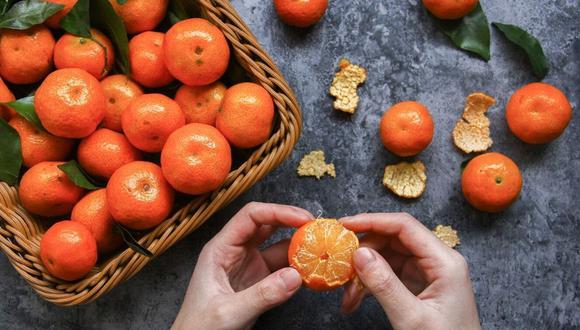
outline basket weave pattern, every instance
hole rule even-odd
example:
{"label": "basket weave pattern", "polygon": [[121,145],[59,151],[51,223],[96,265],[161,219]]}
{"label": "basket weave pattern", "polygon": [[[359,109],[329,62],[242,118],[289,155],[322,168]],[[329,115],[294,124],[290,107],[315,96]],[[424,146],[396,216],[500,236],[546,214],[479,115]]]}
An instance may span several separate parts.
{"label": "basket weave pattern", "polygon": [[[233,55],[249,76],[271,94],[275,102],[278,122],[270,139],[252,153],[246,161],[230,173],[222,187],[212,193],[196,197],[190,202],[153,230],[139,239],[139,243],[158,256],[198,227],[217,211],[232,201],[280,164],[290,154],[300,135],[301,123],[300,110],[292,91],[276,66],[260,46],[248,28],[228,0],[198,0],[202,15],[222,31],[230,43]],[[0,181],[0,247],[16,270],[43,298],[53,303],[64,306],[72,306],[91,302],[140,271],[151,259],[128,248],[102,262],[85,278],[76,282],[64,282],[50,276],[45,270],[40,260],[39,251],[39,243],[45,228],[20,206],[16,188]]]}

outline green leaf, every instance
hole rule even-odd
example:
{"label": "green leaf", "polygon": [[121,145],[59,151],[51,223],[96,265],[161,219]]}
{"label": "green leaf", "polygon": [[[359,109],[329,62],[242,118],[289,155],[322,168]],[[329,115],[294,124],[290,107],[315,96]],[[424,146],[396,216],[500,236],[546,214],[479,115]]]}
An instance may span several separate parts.
{"label": "green leaf", "polygon": [[134,238],[133,234],[129,230],[118,223],[115,222],[115,225],[118,230],[121,234],[123,239],[128,246],[133,250],[138,253],[148,257],[153,257],[153,253],[144,247],[140,245],[138,241]]}
{"label": "green leaf", "polygon": [[35,111],[34,104],[34,96],[27,96],[29,97],[22,98],[15,101],[4,103],[3,104],[10,107],[35,126],[39,131],[46,131]]}
{"label": "green leaf", "polygon": [[90,11],[89,13],[90,4],[89,0],[78,0],[74,7],[69,12],[66,16],[64,16],[60,23],[61,27],[67,32],[75,35],[87,38],[91,38],[90,27]]}
{"label": "green leaf", "polygon": [[178,22],[186,19],[191,17],[188,13],[187,6],[184,2],[183,0],[171,0],[169,4],[167,15],[172,25],[177,23]]}
{"label": "green leaf", "polygon": [[0,181],[3,181],[12,186],[17,184],[22,163],[22,159],[20,138],[18,132],[5,121],[1,117],[0,120]]}
{"label": "green leaf", "polygon": [[126,0],[117,0],[117,2],[119,5],[123,5],[128,1]]}
{"label": "green leaf", "polygon": [[88,176],[83,171],[75,160],[72,160],[64,164],[58,166],[58,168],[62,170],[73,183],[79,187],[89,190],[94,190],[102,188],[97,186],[96,186]]}
{"label": "green leaf", "polygon": [[533,36],[526,31],[517,26],[513,25],[505,24],[494,22],[493,25],[500,30],[507,39],[525,51],[531,64],[533,72],[539,79],[543,79],[548,74],[550,67],[548,60],[539,41]]}
{"label": "green leaf", "polygon": [[471,12],[471,13],[459,20],[442,20],[434,17],[436,25],[445,35],[449,37],[456,47],[474,53],[487,61],[491,58],[490,49],[491,38],[489,26],[487,18],[480,4]]}
{"label": "green leaf", "polygon": [[0,28],[20,30],[24,30],[36,25],[43,23],[48,18],[64,8],[64,5],[47,2],[40,0],[24,0],[16,3],[6,12],[0,17]]}
{"label": "green leaf", "polygon": [[3,15],[10,7],[13,1],[11,0],[0,0],[0,15]]}
{"label": "green leaf", "polygon": [[106,32],[116,46],[118,58],[120,63],[119,64],[123,72],[128,75],[130,74],[130,68],[128,56],[128,38],[125,26],[122,20],[116,13],[108,0],[92,0],[90,3],[91,21],[101,30]]}

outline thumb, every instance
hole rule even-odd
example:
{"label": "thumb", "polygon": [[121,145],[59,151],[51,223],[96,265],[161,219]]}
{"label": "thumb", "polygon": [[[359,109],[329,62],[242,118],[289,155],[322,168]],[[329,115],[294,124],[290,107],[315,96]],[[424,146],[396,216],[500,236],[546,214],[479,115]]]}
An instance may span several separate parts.
{"label": "thumb", "polygon": [[412,316],[413,311],[417,310],[417,307],[420,301],[406,288],[396,275],[390,266],[382,256],[374,250],[367,248],[359,248],[355,253],[353,258],[356,271],[359,277],[366,287],[377,299],[385,311],[393,327],[397,329],[397,325],[405,324]]}
{"label": "thumb", "polygon": [[243,316],[249,321],[253,320],[265,312],[289,299],[300,287],[302,283],[301,275],[295,269],[290,267],[286,267],[271,274],[259,282],[248,288],[237,293],[238,297],[237,302],[243,306],[238,310],[243,311]]}

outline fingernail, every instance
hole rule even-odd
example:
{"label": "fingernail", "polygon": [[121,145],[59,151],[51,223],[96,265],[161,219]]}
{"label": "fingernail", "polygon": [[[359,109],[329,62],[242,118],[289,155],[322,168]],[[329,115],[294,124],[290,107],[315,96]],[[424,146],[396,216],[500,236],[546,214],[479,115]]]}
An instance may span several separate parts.
{"label": "fingernail", "polygon": [[374,254],[367,248],[359,248],[355,253],[353,259],[354,257],[354,263],[356,268],[362,271],[371,263],[374,262],[375,258]]}
{"label": "fingernail", "polygon": [[293,268],[288,268],[280,273],[280,277],[284,283],[288,292],[293,291],[300,287],[302,283],[302,279],[300,274]]}

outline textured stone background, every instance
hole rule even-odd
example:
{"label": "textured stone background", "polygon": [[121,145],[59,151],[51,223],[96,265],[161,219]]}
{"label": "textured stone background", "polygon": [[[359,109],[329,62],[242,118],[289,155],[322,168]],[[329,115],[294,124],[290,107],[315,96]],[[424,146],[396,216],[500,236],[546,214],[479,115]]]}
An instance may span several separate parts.
{"label": "textured stone background", "polygon": [[[161,329],[169,327],[175,316],[200,249],[240,207],[252,200],[294,204],[324,216],[335,217],[367,211],[405,211],[414,215],[430,228],[440,223],[453,225],[460,231],[462,240],[459,251],[469,260],[483,328],[533,328],[570,329],[580,327],[580,223],[580,150],[580,118],[577,114],[561,140],[545,146],[526,146],[509,133],[504,118],[504,106],[514,89],[534,80],[524,56],[493,30],[493,59],[487,63],[453,48],[445,37],[438,32],[418,0],[354,1],[333,0],[322,22],[307,31],[286,27],[277,18],[270,0],[234,0],[234,4],[263,45],[278,64],[297,94],[304,116],[303,135],[290,159],[203,227],[145,268],[140,274],[91,305],[64,309],[42,301],[8,263],[5,256],[0,256],[0,323],[3,328],[33,328],[54,329],[105,328]],[[515,160],[523,171],[524,187],[519,201],[504,213],[495,216],[478,213],[466,204],[459,189],[460,165],[464,157],[452,146],[450,133],[463,107],[465,97],[472,91],[483,91],[497,98],[498,103],[491,111],[493,150],[505,153]],[[541,40],[552,64],[552,70],[546,80],[564,90],[578,111],[580,92],[580,6],[578,0],[483,0],[489,20],[516,24],[527,28]],[[382,112],[395,102],[408,99],[420,100],[430,108],[436,124],[436,134],[432,145],[418,157],[428,166],[428,188],[422,198],[413,202],[402,201],[389,193],[380,184],[384,166],[397,160],[383,149],[376,133]],[[300,328],[369,329],[386,327],[387,320],[377,303],[369,298],[353,316],[339,315],[340,291],[321,294],[303,289],[288,303],[264,315],[256,324],[259,329]],[[346,57],[369,68],[368,82],[360,91],[362,102],[356,115],[349,117],[333,112],[327,90],[339,57]],[[337,167],[337,179],[300,179],[295,174],[297,163],[306,152],[323,148]]]}

